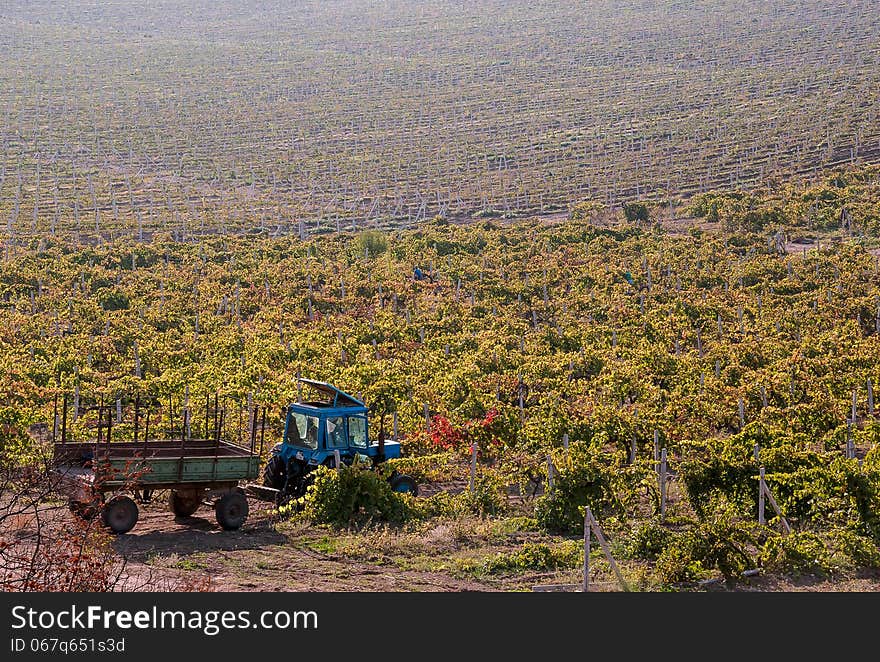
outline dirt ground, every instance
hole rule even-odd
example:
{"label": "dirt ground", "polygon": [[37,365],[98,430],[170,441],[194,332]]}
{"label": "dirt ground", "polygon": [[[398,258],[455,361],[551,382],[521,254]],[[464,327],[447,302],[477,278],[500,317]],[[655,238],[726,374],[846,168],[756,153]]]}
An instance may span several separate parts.
{"label": "dirt ground", "polygon": [[[481,555],[517,548],[537,534],[518,533],[499,545],[498,537],[481,537],[472,530],[456,531],[447,523],[432,525],[418,535],[402,532],[333,532],[328,529],[275,520],[264,503],[250,499],[251,515],[242,530],[223,532],[206,506],[190,518],[176,520],[160,499],[142,506],[139,522],[131,532],[117,537],[112,545],[126,560],[131,586],[148,591],[152,585],[173,586],[178,582],[179,590],[205,590],[241,592],[458,592],[531,591],[538,585],[562,591],[580,591],[581,576],[578,570],[547,572],[520,571],[481,579],[456,571],[455,558],[463,557],[453,539],[465,540],[466,554]],[[751,576],[730,587],[717,579],[677,588],[684,591],[833,592],[880,592],[880,570],[844,577],[824,578],[815,576],[781,577]],[[591,590],[602,592],[620,590],[609,570],[596,563],[598,572],[591,580]],[[649,586],[635,586],[635,590],[656,590]]]}
{"label": "dirt ground", "polygon": [[477,582],[458,579],[440,573],[421,571],[404,571],[396,567],[354,560],[330,553],[322,553],[309,546],[297,544],[297,531],[275,526],[275,521],[267,513],[267,505],[250,499],[251,514],[245,525],[238,531],[221,531],[208,507],[204,507],[191,518],[177,519],[159,502],[143,506],[137,526],[130,533],[117,537],[113,547],[128,560],[127,571],[133,575],[156,574],[180,577],[194,574],[209,580],[208,589],[216,591],[331,591],[336,592],[381,591],[493,591],[493,587]]}

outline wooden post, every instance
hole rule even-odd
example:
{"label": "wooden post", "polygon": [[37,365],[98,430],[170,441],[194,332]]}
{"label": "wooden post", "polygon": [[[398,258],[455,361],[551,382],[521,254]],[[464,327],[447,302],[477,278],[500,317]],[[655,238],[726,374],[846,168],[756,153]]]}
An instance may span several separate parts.
{"label": "wooden post", "polygon": [[[766,484],[762,479],[762,491],[771,505],[771,506],[779,517],[786,534],[790,534],[792,530],[789,524],[783,514],[778,504]],[[761,471],[763,472],[763,467]]]}
{"label": "wooden post", "polygon": [[589,592],[589,568],[591,525],[592,516],[589,508],[586,508],[584,523],[584,555],[583,578],[583,592]]}
{"label": "wooden post", "polygon": [[335,467],[337,472],[341,471],[341,465],[342,465],[340,453],[338,449],[334,449],[333,453],[334,457]]}
{"label": "wooden post", "polygon": [[472,454],[470,471],[469,490],[472,494],[475,489],[475,479],[477,459],[478,450],[478,446],[475,441],[472,445]]}
{"label": "wooden post", "polygon": [[660,507],[661,519],[665,517],[666,505],[666,494],[667,472],[667,448],[661,449],[660,464],[659,478],[660,486]]}
{"label": "wooden post", "polygon": [[565,450],[568,450],[569,446],[569,435],[567,432],[563,434],[563,446]]}
{"label": "wooden post", "polygon": [[621,588],[625,591],[629,590],[628,584],[624,579],[611,553],[610,548],[598,523],[593,516],[589,509],[587,509],[587,515],[590,527],[593,533],[596,537],[611,568],[617,578]]}
{"label": "wooden post", "polygon": [[52,441],[55,445],[58,432],[58,397],[56,392],[53,399],[53,422]]}
{"label": "wooden post", "polygon": [[523,423],[525,419],[524,408],[524,400],[522,375],[519,376],[518,394],[518,398],[520,413],[521,423]]}
{"label": "wooden post", "polygon": [[265,429],[266,407],[264,406],[261,413],[262,417],[261,422],[260,441],[259,452],[261,456],[263,452]]}
{"label": "wooden post", "polygon": [[551,455],[548,453],[546,457],[547,461],[548,483],[548,491],[552,489],[554,484],[554,468]]}
{"label": "wooden post", "polygon": [[758,516],[758,523],[763,526],[765,523],[765,486],[764,481],[765,471],[764,467],[760,467],[759,472],[759,493]]}

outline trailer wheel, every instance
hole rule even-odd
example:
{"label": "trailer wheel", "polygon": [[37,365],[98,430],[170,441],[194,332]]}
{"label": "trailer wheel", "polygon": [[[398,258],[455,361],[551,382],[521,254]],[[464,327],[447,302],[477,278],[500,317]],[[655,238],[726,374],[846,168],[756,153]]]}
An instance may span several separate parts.
{"label": "trailer wheel", "polygon": [[411,476],[404,474],[399,474],[391,480],[391,487],[393,491],[401,493],[408,493],[414,496],[418,496],[418,486],[415,480]]}
{"label": "trailer wheel", "polygon": [[93,520],[101,510],[101,506],[99,502],[84,502],[71,499],[68,502],[69,511],[80,518],[87,521]]}
{"label": "trailer wheel", "polygon": [[138,509],[136,503],[130,498],[126,496],[118,496],[110,500],[104,507],[102,513],[102,518],[104,523],[113,533],[120,534],[128,532],[134,527],[138,520]]}
{"label": "trailer wheel", "polygon": [[228,492],[221,497],[217,502],[215,506],[216,518],[221,527],[225,530],[235,530],[240,528],[247,518],[249,510],[248,502],[244,495],[239,492]]}
{"label": "trailer wheel", "polygon": [[202,492],[189,492],[183,493],[172,489],[169,493],[169,507],[176,517],[186,518],[192,516],[198,509],[201,504],[202,498]]}

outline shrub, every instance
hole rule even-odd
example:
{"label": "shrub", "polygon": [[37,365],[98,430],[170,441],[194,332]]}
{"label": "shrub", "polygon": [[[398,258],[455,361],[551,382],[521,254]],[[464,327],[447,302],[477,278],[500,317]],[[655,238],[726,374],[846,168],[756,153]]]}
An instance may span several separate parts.
{"label": "shrub", "polygon": [[702,521],[692,528],[674,536],[660,554],[657,560],[657,571],[662,580],[668,582],[690,581],[699,578],[708,571],[717,568],[728,582],[740,576],[742,572],[752,565],[752,559],[748,551],[754,540],[750,532],[741,526],[727,513],[722,513],[711,521]]}
{"label": "shrub", "polygon": [[494,515],[503,512],[507,505],[503,484],[495,475],[484,473],[475,477],[473,493],[468,489],[462,493],[463,504],[470,511],[479,516]]}
{"label": "shrub", "polygon": [[580,567],[583,563],[583,545],[578,541],[566,541],[558,545],[551,546],[544,543],[527,543],[520,549],[514,552],[498,554],[486,560],[481,568],[487,572],[492,572],[516,570],[549,570]]}
{"label": "shrub", "polygon": [[357,464],[338,471],[321,466],[314,470],[314,479],[304,496],[297,500],[295,505],[301,508],[301,515],[314,523],[340,525],[361,524],[371,520],[401,522],[407,518],[408,511],[406,501],[397,493],[392,490],[389,482],[376,472]]}
{"label": "shrub", "polygon": [[626,221],[632,223],[646,223],[649,221],[650,215],[648,207],[645,203],[637,202],[633,202],[623,204],[623,210]]}
{"label": "shrub", "polygon": [[760,565],[767,570],[778,572],[811,573],[826,575],[831,574],[837,567],[827,546],[819,536],[810,532],[794,532],[788,535],[780,535],[769,538],[763,545],[758,558]]}
{"label": "shrub", "polygon": [[598,450],[590,447],[582,441],[570,444],[568,454],[556,460],[557,473],[553,489],[536,501],[535,517],[541,526],[550,532],[575,533],[582,531],[584,518],[582,509],[585,505],[590,507],[593,513],[600,518],[622,513],[626,507],[619,494],[634,493],[629,489],[619,489],[628,477],[618,454],[603,454]]}
{"label": "shrub", "polygon": [[630,534],[624,539],[619,547],[625,558],[651,560],[656,560],[666,549],[674,539],[674,534],[654,518],[637,524]]}
{"label": "shrub", "polygon": [[97,299],[98,303],[104,310],[108,311],[127,310],[130,306],[130,301],[128,295],[123,291],[116,289],[102,289],[98,294]]}
{"label": "shrub", "polygon": [[1,407],[0,412],[0,466],[20,465],[26,462],[28,458],[35,450],[33,441],[28,435],[26,431],[32,420],[22,409],[15,407]]}
{"label": "shrub", "polygon": [[381,231],[375,230],[367,230],[358,234],[352,244],[356,252],[357,256],[362,256],[367,251],[368,256],[378,256],[386,251],[388,244],[386,236]]}

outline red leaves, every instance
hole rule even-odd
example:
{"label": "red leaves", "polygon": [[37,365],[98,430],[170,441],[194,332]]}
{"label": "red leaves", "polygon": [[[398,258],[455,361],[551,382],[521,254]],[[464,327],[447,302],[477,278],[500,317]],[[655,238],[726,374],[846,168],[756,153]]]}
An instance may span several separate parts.
{"label": "red leaves", "polygon": [[463,445],[464,439],[463,433],[455,428],[447,418],[441,415],[434,415],[431,419],[429,436],[432,444],[437,448],[447,450],[458,449]]}
{"label": "red leaves", "polygon": [[456,428],[449,419],[439,414],[432,417],[429,435],[432,444],[435,448],[445,450],[455,450],[468,449],[473,442],[483,445],[501,446],[501,441],[491,430],[494,422],[498,419],[499,413],[496,408],[492,408],[480,419],[468,421],[460,428]]}

